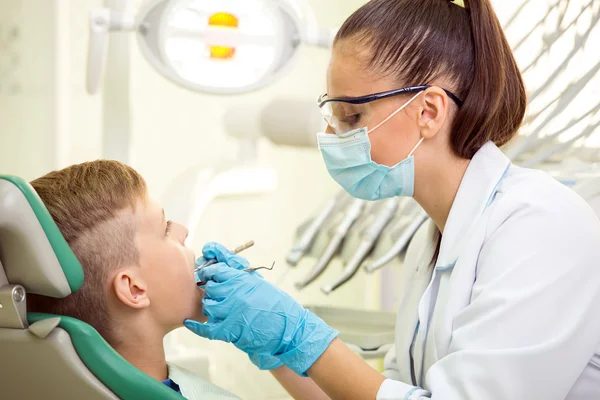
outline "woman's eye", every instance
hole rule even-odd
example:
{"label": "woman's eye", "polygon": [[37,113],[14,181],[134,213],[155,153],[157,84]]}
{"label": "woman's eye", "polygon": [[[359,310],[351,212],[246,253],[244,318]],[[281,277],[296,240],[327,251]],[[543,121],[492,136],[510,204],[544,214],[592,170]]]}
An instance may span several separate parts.
{"label": "woman's eye", "polygon": [[351,114],[353,115],[348,115],[343,117],[341,120],[342,122],[353,125],[353,124],[357,124],[360,120],[361,116],[361,114]]}
{"label": "woman's eye", "polygon": [[170,233],[172,224],[172,221],[167,221],[165,233],[166,234],[168,235]]}

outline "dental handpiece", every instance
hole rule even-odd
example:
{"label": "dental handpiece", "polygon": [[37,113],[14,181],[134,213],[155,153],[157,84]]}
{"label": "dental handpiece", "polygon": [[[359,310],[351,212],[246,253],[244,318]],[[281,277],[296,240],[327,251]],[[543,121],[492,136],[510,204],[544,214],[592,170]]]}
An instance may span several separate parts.
{"label": "dental handpiece", "polygon": [[387,253],[377,260],[375,260],[372,264],[365,267],[366,273],[371,273],[385,266],[390,262],[407,247],[410,241],[422,224],[428,219],[428,215],[423,211],[419,211],[410,224],[404,231],[391,249]]}
{"label": "dental handpiece", "polygon": [[338,201],[337,196],[329,201],[319,215],[313,220],[297,242],[294,245],[290,251],[286,259],[287,263],[292,266],[296,266],[303,255],[307,252],[321,228],[332,213]]}
{"label": "dental handpiece", "polygon": [[[254,241],[250,241],[230,251],[234,254],[237,254],[253,246],[254,245]],[[201,269],[214,264],[217,263],[217,259],[213,259],[211,260],[210,260],[204,264],[194,269],[194,273],[200,270]]]}
{"label": "dental handpiece", "polygon": [[362,200],[354,200],[344,218],[340,224],[322,256],[309,273],[303,280],[295,284],[296,288],[300,289],[303,288],[315,280],[326,268],[334,257],[348,232],[356,220],[358,219],[365,207],[365,202]]}
{"label": "dental handpiece", "polygon": [[373,248],[384,229],[392,219],[399,206],[398,199],[390,199],[385,203],[385,207],[377,216],[374,222],[366,231],[355,253],[347,264],[341,276],[331,284],[324,286],[321,290],[327,295],[351,279],[356,273],[361,265]]}

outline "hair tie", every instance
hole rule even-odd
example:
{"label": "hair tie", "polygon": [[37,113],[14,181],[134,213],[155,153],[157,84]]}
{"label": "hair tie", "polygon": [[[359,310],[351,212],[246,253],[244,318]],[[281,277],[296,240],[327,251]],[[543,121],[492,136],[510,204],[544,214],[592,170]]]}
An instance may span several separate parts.
{"label": "hair tie", "polygon": [[454,4],[458,6],[466,9],[466,7],[464,1],[465,0],[450,0],[450,3]]}

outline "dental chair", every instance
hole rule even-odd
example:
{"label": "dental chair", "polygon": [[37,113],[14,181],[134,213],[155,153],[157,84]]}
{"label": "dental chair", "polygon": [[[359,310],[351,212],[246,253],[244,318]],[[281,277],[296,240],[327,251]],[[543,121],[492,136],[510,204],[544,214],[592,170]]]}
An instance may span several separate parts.
{"label": "dental chair", "polygon": [[0,175],[0,398],[8,400],[53,399],[136,399],[179,400],[183,397],[139,370],[124,359],[88,324],[70,317],[37,313],[27,313],[27,295],[31,293],[58,298],[64,298],[80,289],[84,280],[82,267],[60,232],[38,195],[27,182],[17,177]]}

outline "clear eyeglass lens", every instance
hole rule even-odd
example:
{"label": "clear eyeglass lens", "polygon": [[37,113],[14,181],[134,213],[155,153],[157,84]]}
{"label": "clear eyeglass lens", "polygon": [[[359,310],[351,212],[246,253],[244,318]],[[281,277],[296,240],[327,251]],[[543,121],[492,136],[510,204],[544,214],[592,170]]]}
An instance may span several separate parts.
{"label": "clear eyeglass lens", "polygon": [[335,133],[339,135],[344,134],[352,130],[360,128],[368,125],[370,117],[370,104],[353,104],[345,102],[334,101],[325,103],[321,108],[322,116]]}

